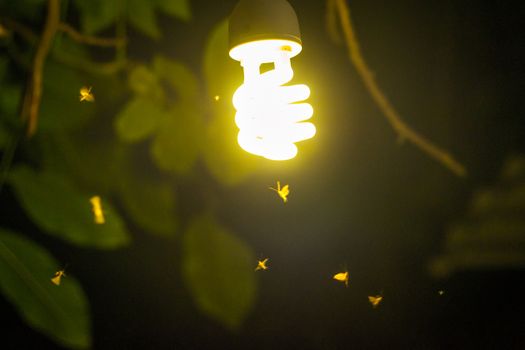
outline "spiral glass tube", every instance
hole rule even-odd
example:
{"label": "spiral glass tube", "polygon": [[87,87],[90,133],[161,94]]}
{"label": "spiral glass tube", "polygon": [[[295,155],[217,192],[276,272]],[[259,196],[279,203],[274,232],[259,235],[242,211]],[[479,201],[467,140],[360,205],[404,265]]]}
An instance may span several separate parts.
{"label": "spiral glass tube", "polygon": [[[295,157],[297,153],[297,147],[294,143],[314,137],[316,130],[312,123],[304,122],[313,116],[313,107],[307,103],[297,103],[307,99],[311,92],[305,84],[291,85],[285,85],[294,77],[290,59],[301,51],[301,47],[298,43],[285,40],[261,40],[244,44],[236,47],[230,51],[230,57],[240,61],[244,71],[244,82],[236,91],[233,97],[233,104],[236,110],[235,121],[239,129],[238,142],[243,149],[251,153],[273,160],[286,160]],[[273,63],[274,69],[263,73],[259,72],[262,63]]]}

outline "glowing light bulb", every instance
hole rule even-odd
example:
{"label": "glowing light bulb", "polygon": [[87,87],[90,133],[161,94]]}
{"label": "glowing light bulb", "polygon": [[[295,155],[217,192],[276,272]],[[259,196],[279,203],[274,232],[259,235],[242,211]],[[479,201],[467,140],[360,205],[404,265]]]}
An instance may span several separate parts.
{"label": "glowing light bulb", "polygon": [[[316,128],[312,123],[304,122],[312,117],[313,109],[310,104],[302,102],[310,96],[310,89],[305,84],[291,85],[285,85],[294,77],[290,59],[300,53],[302,48],[299,42],[283,39],[269,39],[248,42],[234,47],[230,51],[230,56],[241,63],[244,71],[244,82],[236,91],[233,97],[233,104],[236,110],[235,121],[239,129],[238,142],[243,149],[251,153],[273,160],[286,160],[295,157],[297,152],[296,142],[312,138],[316,132]],[[263,63],[273,63],[274,69],[261,74],[260,68]]]}

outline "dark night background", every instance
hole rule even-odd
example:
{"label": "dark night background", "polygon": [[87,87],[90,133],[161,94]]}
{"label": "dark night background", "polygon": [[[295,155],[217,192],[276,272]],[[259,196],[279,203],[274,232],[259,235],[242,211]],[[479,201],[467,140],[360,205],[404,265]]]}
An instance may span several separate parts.
{"label": "dark night background", "polygon": [[[213,190],[220,198],[217,208],[222,221],[248,242],[258,256],[270,256],[270,270],[259,274],[258,301],[239,333],[231,333],[196,309],[181,281],[179,247],[133,228],[134,241],[128,248],[107,252],[74,247],[37,231],[18,206],[2,206],[2,218],[8,227],[20,228],[61,260],[69,263],[68,271],[80,280],[92,305],[94,349],[344,349],[525,349],[524,270],[461,270],[442,280],[432,278],[428,269],[429,261],[442,252],[448,226],[464,217],[469,200],[476,189],[494,184],[507,154],[525,151],[525,128],[523,108],[524,13],[514,1],[348,1],[362,50],[380,86],[405,120],[419,132],[454,154],[468,168],[468,177],[460,179],[409,143],[398,144],[394,133],[364,87],[347,56],[345,48],[332,43],[325,30],[325,1],[290,0],[300,20],[304,51],[292,61],[297,81],[306,83],[311,87],[317,136],[301,146],[297,162],[271,164],[249,180],[231,188],[218,186],[204,171],[196,190],[184,189],[183,214],[190,216],[199,205],[198,194]],[[236,0],[216,1],[192,0],[193,21],[186,24],[161,16],[163,39],[156,43],[132,33],[130,52],[137,57],[149,57],[150,52],[161,51],[185,61],[198,73],[206,37],[214,25],[231,12]],[[54,343],[26,326],[9,303],[0,298],[3,349],[56,348]],[[277,179],[289,184],[292,190],[287,205],[280,205],[272,192],[265,189]],[[333,274],[346,267],[351,275],[348,289],[330,279]],[[383,303],[374,310],[367,301],[368,295],[383,293]],[[9,188],[2,191],[3,204],[14,198]]]}

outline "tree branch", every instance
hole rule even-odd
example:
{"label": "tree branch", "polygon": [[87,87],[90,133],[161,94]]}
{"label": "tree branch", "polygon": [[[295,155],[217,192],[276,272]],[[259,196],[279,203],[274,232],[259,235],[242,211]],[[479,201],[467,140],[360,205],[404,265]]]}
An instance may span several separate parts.
{"label": "tree branch", "polygon": [[26,94],[24,100],[24,104],[22,108],[22,118],[28,122],[27,131],[27,136],[30,137],[36,132],[38,121],[38,115],[42,94],[42,78],[45,61],[49,53],[53,39],[58,28],[60,13],[60,0],[49,0],[47,16],[43,33],[41,37],[34,57],[32,70],[26,90]]}
{"label": "tree branch", "polygon": [[39,39],[38,38],[34,32],[28,27],[7,17],[4,17],[0,18],[0,24],[5,26],[8,29],[19,34],[23,39],[29,42],[35,42]]}
{"label": "tree branch", "polygon": [[58,30],[62,31],[68,35],[72,39],[80,43],[89,45],[105,47],[117,47],[125,45],[126,41],[124,38],[102,38],[83,34],[78,31],[68,24],[64,23],[59,23]]}
{"label": "tree branch", "polygon": [[458,176],[462,177],[466,176],[466,168],[460,163],[451,155],[419,134],[404,122],[398,113],[393,107],[375,81],[374,77],[362,55],[359,45],[352,23],[348,6],[345,0],[327,0],[335,2],[336,7],[338,12],[348,50],[349,57],[373,99],[378,106],[401,140],[408,140],[423,151],[446,167]]}
{"label": "tree branch", "polygon": [[[50,55],[57,61],[65,64],[76,69],[84,71],[93,74],[103,74],[107,75],[116,73],[121,70],[126,69],[129,65],[126,59],[122,60],[118,59],[111,62],[94,62],[69,55],[67,53],[55,50],[50,52]],[[8,18],[0,18],[0,24],[4,25],[9,29],[21,36],[26,41],[30,44],[36,44],[38,37],[30,28],[21,23]],[[21,55],[13,50],[8,45],[8,52],[24,69],[32,65],[24,61]],[[127,39],[123,38],[112,39],[125,43]]]}

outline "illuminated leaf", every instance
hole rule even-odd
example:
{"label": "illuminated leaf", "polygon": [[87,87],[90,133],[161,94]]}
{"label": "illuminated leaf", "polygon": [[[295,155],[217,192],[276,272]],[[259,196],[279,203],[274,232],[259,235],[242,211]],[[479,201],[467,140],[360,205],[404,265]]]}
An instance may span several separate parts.
{"label": "illuminated leaf", "polygon": [[165,117],[165,113],[156,102],[146,97],[137,97],[128,102],[126,106],[120,111],[115,120],[115,127],[117,134],[121,140],[130,143],[139,141],[149,136],[158,128],[159,124]]}
{"label": "illuminated leaf", "polygon": [[73,277],[69,276],[58,287],[50,281],[59,264],[46,250],[18,234],[0,229],[0,289],[6,299],[12,303],[22,318],[32,327],[48,336],[63,346],[73,348],[82,349],[91,347],[90,320],[88,301],[78,281]]}
{"label": "illuminated leaf", "polygon": [[257,169],[260,160],[243,151],[238,145],[237,140],[238,129],[234,122],[235,112],[231,100],[234,92],[242,83],[242,67],[228,56],[228,23],[225,19],[213,29],[207,41],[203,65],[203,69],[207,87],[207,100],[212,112],[212,118],[206,128],[206,139],[204,153],[205,164],[212,175],[223,184],[230,185],[236,184],[245,179]]}
{"label": "illuminated leaf", "polygon": [[203,65],[203,70],[206,81],[208,97],[212,100],[216,96],[224,97],[222,100],[234,111],[231,101],[234,92],[243,82],[243,71],[241,65],[236,61],[230,58],[228,53],[229,47],[228,20],[224,19],[212,30],[208,38],[205,49]]}
{"label": "illuminated leaf", "polygon": [[86,33],[92,34],[98,31],[105,29],[118,20],[120,13],[124,12],[127,19],[131,25],[144,34],[155,39],[159,38],[161,35],[156,19],[155,10],[157,8],[167,14],[178,18],[182,20],[187,21],[191,19],[191,12],[188,0],[122,0],[121,2],[114,0],[75,0],[76,5],[80,11],[82,27]]}
{"label": "illuminated leaf", "polygon": [[204,127],[203,119],[202,115],[195,104],[181,104],[174,105],[170,113],[170,117],[163,122],[151,146],[152,157],[159,168],[168,171],[178,174],[187,174],[193,166],[199,154],[204,141],[202,136]]}
{"label": "illuminated leaf", "polygon": [[129,213],[130,219],[134,221],[140,227],[148,232],[164,236],[173,236],[176,232],[178,227],[177,204],[174,189],[172,185],[163,181],[141,173],[140,174],[138,169],[134,169],[129,165],[124,169],[125,175],[121,177],[119,192],[125,210]]}
{"label": "illuminated leaf", "polygon": [[85,188],[101,193],[109,193],[119,185],[119,181],[114,180],[123,175],[119,172],[125,146],[114,137],[111,128],[106,132],[109,136],[98,131],[95,138],[92,133],[86,130],[64,133],[54,133],[53,138],[37,135],[39,143],[39,148],[42,152],[44,168],[48,171],[65,174],[75,179],[76,183]]}
{"label": "illuminated leaf", "polygon": [[190,7],[189,0],[155,0],[156,3],[159,9],[170,15],[171,15],[185,21],[189,21],[191,18],[191,11]]}
{"label": "illuminated leaf", "polygon": [[60,65],[48,60],[44,69],[42,102],[39,114],[39,131],[48,131],[65,130],[83,125],[94,113],[95,109],[94,104],[83,104],[79,105],[79,90],[84,84],[83,80],[80,75],[70,68],[64,65]]}
{"label": "illuminated leaf", "polygon": [[144,34],[152,38],[157,39],[161,36],[160,30],[157,24],[155,13],[154,5],[155,5],[153,1],[135,0],[127,0],[127,17],[130,24],[138,30]]}
{"label": "illuminated leaf", "polygon": [[153,68],[159,78],[165,80],[174,91],[178,98],[178,101],[181,101],[185,103],[190,102],[197,102],[198,94],[198,82],[194,73],[183,64],[177,61],[170,60],[162,56],[155,56],[153,63]]}
{"label": "illuminated leaf", "polygon": [[120,3],[125,4],[125,1],[119,2],[120,1],[96,0],[87,1],[83,0],[73,0],[79,11],[81,24],[84,32],[91,34],[98,32],[110,26],[118,17]]}
{"label": "illuminated leaf", "polygon": [[131,89],[137,94],[141,95],[145,95],[160,101],[164,97],[162,87],[160,86],[159,79],[154,72],[144,65],[139,65],[130,72],[128,80],[128,84]]}
{"label": "illuminated leaf", "polygon": [[128,243],[129,237],[122,220],[110,204],[106,202],[104,209],[106,217],[106,222],[103,226],[94,223],[89,199],[91,195],[84,194],[77,190],[64,175],[48,171],[38,173],[27,167],[18,167],[12,170],[9,180],[14,188],[16,195],[29,216],[40,228],[50,234],[55,235],[77,245],[84,246],[90,246],[107,249],[120,247]]}
{"label": "illuminated leaf", "polygon": [[183,248],[183,272],[186,283],[197,306],[202,311],[231,329],[238,329],[251,309],[255,300],[256,292],[256,283],[253,271],[253,254],[248,246],[226,229],[221,227],[211,216],[202,216],[192,221],[184,237]]}

